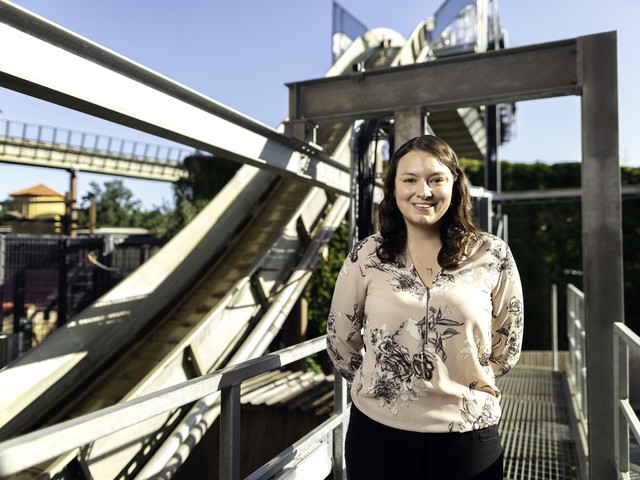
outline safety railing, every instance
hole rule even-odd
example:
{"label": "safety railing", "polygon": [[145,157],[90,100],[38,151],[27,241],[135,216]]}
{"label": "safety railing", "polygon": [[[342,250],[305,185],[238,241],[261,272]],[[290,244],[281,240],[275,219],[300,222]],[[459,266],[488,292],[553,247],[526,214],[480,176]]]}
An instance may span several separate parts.
{"label": "safety railing", "polygon": [[622,480],[631,479],[630,470],[639,471],[639,467],[630,463],[630,452],[629,429],[633,432],[636,442],[640,443],[640,420],[629,402],[629,349],[636,355],[640,355],[640,337],[624,324],[617,321],[614,325],[614,380],[616,400],[614,418],[616,435],[615,454],[618,474],[618,478]]}
{"label": "safety railing", "polygon": [[47,126],[2,119],[0,123],[0,145],[8,144],[33,148],[33,142],[37,142],[42,149],[47,144],[49,149],[54,149],[59,151],[66,150],[75,153],[79,151],[90,152],[99,155],[116,155],[134,160],[147,160],[173,162],[182,162],[186,156],[195,154],[196,150],[167,145],[154,144],[92,133],[78,131],[57,127]]}
{"label": "safety railing", "polygon": [[576,444],[576,451],[581,472],[585,475],[587,474],[588,450],[588,426],[586,344],[585,314],[584,293],[572,284],[568,284],[566,291],[567,313],[567,332],[569,351],[569,359],[567,369],[567,382],[571,403],[571,418]]}
{"label": "safety railing", "polygon": [[[220,453],[219,478],[235,480],[240,478],[240,391],[242,382],[265,372],[277,369],[325,349],[326,337],[322,336],[285,349],[234,365],[200,377],[55,425],[0,443],[0,477],[14,474],[52,459],[64,453],[88,445],[93,441],[198,400],[206,398],[220,404]],[[343,380],[336,380],[335,412],[326,421],[246,478],[253,480],[267,479],[284,470],[294,459],[298,459],[313,451],[319,450],[323,454],[323,468],[314,468],[311,477],[305,472],[305,478],[325,479],[333,464],[334,479],[344,478],[343,459],[343,418],[346,394]],[[325,449],[312,449],[319,445],[324,445]]]}
{"label": "safety railing", "polygon": [[580,420],[584,423],[586,431],[586,422],[588,410],[587,400],[586,342],[584,293],[572,284],[567,284],[567,331],[569,346],[569,360],[568,377],[577,405],[582,416]]}
{"label": "safety railing", "polygon": [[[630,462],[630,443],[629,428],[634,435],[637,443],[640,443],[640,421],[629,400],[629,350],[640,357],[640,337],[622,322],[613,323],[614,334],[614,382],[615,408],[614,417],[616,436],[615,454],[619,480],[635,479],[640,471],[640,467]],[[587,396],[587,379],[585,337],[585,318],[584,293],[572,284],[567,284],[567,329],[569,344],[569,364],[567,372],[567,381],[572,401],[572,412],[576,425],[576,445],[581,471],[586,473],[586,466],[589,454],[586,440],[588,435]],[[636,475],[632,478],[631,471]]]}

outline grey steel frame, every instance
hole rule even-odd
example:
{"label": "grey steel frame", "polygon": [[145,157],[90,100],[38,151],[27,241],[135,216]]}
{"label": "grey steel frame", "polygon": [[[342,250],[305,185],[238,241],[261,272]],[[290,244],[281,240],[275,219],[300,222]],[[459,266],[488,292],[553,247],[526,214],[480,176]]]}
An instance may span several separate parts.
{"label": "grey steel frame", "polygon": [[585,297],[586,355],[589,428],[598,434],[589,436],[589,471],[592,478],[613,478],[615,474],[614,427],[609,420],[613,407],[613,396],[598,394],[603,391],[613,391],[613,320],[624,320],[621,220],[621,198],[618,133],[617,56],[617,32],[607,32],[557,42],[443,59],[419,64],[360,72],[356,75],[327,78],[288,84],[290,92],[290,121],[322,123],[342,119],[381,117],[402,113],[400,125],[407,123],[405,112],[414,112],[410,121],[417,125],[421,123],[425,111],[451,110],[458,107],[496,104],[569,95],[581,95],[582,151],[582,204],[583,264]]}
{"label": "grey steel frame", "polygon": [[[220,478],[235,480],[240,479],[240,390],[242,382],[263,373],[282,367],[325,349],[326,337],[322,336],[285,349],[234,365],[180,384],[55,425],[0,443],[0,477],[13,474],[51,459],[108,435],[139,423],[162,413],[168,412],[221,391],[220,438]],[[337,400],[335,413],[326,421],[295,444],[248,477],[253,480],[270,478],[278,472],[297,455],[301,454],[311,446],[320,442],[330,442],[333,448],[335,478],[344,478],[342,463],[342,428],[345,405]]]}

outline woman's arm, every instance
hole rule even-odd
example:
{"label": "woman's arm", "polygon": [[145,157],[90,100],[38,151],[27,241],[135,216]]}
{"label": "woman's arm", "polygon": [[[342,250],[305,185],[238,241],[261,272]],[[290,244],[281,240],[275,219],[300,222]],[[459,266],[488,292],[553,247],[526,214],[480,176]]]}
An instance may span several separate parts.
{"label": "woman's arm", "polygon": [[348,382],[352,382],[356,372],[362,362],[362,351],[363,347],[362,330],[364,323],[364,304],[366,293],[363,274],[360,264],[362,257],[358,258],[357,249],[362,245],[357,245],[352,253],[347,257],[337,278],[327,325],[327,351],[336,369]]}
{"label": "woman's arm", "polygon": [[499,261],[500,274],[498,282],[492,294],[493,315],[492,328],[492,353],[490,359],[496,378],[506,374],[517,362],[521,352],[524,316],[522,287],[518,271],[512,254],[506,243],[502,242],[501,252],[502,256]]}

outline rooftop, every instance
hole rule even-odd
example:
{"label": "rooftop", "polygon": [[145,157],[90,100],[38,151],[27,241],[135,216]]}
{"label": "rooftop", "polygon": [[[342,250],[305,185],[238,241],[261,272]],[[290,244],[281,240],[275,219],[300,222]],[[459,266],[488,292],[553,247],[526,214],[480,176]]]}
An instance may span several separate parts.
{"label": "rooftop", "polygon": [[63,197],[65,196],[57,192],[43,184],[40,184],[18,191],[9,194],[14,197],[23,196],[52,196]]}

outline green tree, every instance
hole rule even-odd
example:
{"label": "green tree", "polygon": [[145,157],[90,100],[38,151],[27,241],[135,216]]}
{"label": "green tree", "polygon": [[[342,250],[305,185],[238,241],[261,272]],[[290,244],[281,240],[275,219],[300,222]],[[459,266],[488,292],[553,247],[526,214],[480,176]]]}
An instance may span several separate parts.
{"label": "green tree", "polygon": [[164,236],[171,237],[183,228],[219,193],[235,174],[241,165],[235,162],[214,156],[206,155],[194,155],[184,159],[184,165],[188,172],[187,177],[175,183],[174,188],[175,208],[167,211],[167,217],[163,223],[157,227],[157,231],[164,232]]}
{"label": "green tree", "polygon": [[97,227],[132,227],[145,228],[158,237],[164,237],[167,220],[170,216],[171,208],[167,205],[147,211],[143,210],[142,202],[134,196],[133,192],[125,186],[121,180],[106,181],[102,186],[95,182],[91,182],[89,190],[81,199],[78,218],[79,224],[86,227],[89,222],[89,211],[92,198],[95,198],[97,208],[96,217]]}
{"label": "green tree", "polygon": [[479,160],[464,158],[464,157],[459,159],[462,168],[469,181],[473,186],[482,187],[484,183],[484,163]]}
{"label": "green tree", "polygon": [[[305,293],[309,304],[307,337],[312,338],[325,334],[332,296],[337,275],[348,253],[349,235],[349,228],[348,221],[343,221],[332,237],[328,245],[329,251],[329,256],[327,261],[317,265],[306,287]],[[322,370],[329,373],[330,367],[326,355],[317,355],[310,358],[308,362],[311,368],[317,371]]]}
{"label": "green tree", "polygon": [[240,167],[239,163],[208,155],[192,155],[183,161],[189,175],[174,184],[175,207],[167,203],[151,210],[144,210],[141,201],[119,180],[108,181],[102,186],[95,182],[91,182],[89,192],[81,199],[79,219],[81,225],[88,225],[88,210],[93,196],[97,205],[97,226],[146,228],[155,236],[161,238],[171,238],[188,224],[230,180]]}
{"label": "green tree", "polygon": [[332,237],[328,246],[329,250],[328,261],[318,264],[306,288],[306,294],[310,304],[312,307],[309,313],[309,333],[311,337],[319,336],[325,333],[329,310],[336,278],[337,274],[340,270],[348,252],[349,230],[347,221],[343,221]]}
{"label": "green tree", "polygon": [[4,218],[5,214],[11,210],[12,199],[10,197],[6,197],[4,201],[0,202],[0,219]]}
{"label": "green tree", "polygon": [[176,182],[175,186],[176,204],[181,201],[186,201],[194,205],[201,201],[208,202],[216,196],[235,174],[242,164],[228,160],[221,157],[208,155],[199,154],[186,157],[183,163],[188,172],[188,176]]}
{"label": "green tree", "polygon": [[[140,214],[142,210],[142,204],[140,200],[135,198],[132,192],[125,186],[121,180],[106,181],[102,187],[95,181],[91,181],[88,193],[82,197],[80,208],[86,212],[89,208],[91,203],[91,198],[94,197],[97,205],[97,217],[96,221],[98,226],[125,227],[129,227],[140,226]],[[83,217],[86,222],[86,213]]]}

